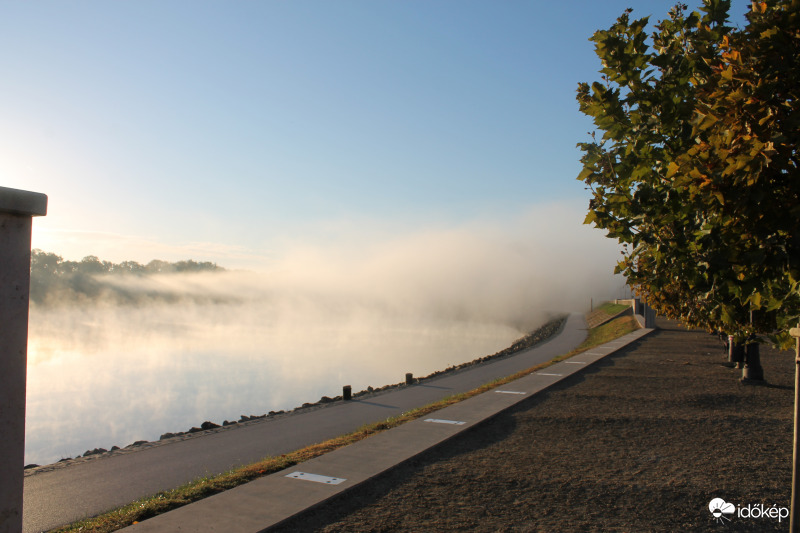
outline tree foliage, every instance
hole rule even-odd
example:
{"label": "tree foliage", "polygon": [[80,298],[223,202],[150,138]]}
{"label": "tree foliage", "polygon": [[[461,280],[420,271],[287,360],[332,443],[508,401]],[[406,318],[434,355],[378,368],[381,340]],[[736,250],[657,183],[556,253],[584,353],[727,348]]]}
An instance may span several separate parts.
{"label": "tree foliage", "polygon": [[647,35],[648,18],[633,20],[628,9],[609,30],[596,32],[591,39],[602,62],[601,82],[579,84],[577,98],[582,112],[592,117],[600,135],[578,145],[583,150],[581,180],[588,184],[593,195],[586,219],[624,244],[623,258],[617,268],[658,312],[696,327],[727,331],[741,340],[749,336],[779,334],[800,319],[800,231],[800,180],[798,150],[800,135],[800,0],[754,1],[744,29],[728,26],[729,0],[706,0],[698,12],[690,12],[680,3]]}
{"label": "tree foliage", "polygon": [[106,282],[113,276],[125,275],[146,276],[157,274],[168,274],[206,272],[217,272],[226,270],[214,263],[189,260],[172,263],[160,260],[154,260],[144,265],[134,261],[127,261],[117,264],[102,260],[92,255],[84,257],[81,261],[64,260],[57,254],[34,249],[31,254],[31,276],[30,299],[35,304],[45,304],[52,305],[56,303],[97,301],[102,298],[128,303],[139,303],[145,299],[176,300],[178,296],[165,292],[146,292],[125,290],[121,286]]}

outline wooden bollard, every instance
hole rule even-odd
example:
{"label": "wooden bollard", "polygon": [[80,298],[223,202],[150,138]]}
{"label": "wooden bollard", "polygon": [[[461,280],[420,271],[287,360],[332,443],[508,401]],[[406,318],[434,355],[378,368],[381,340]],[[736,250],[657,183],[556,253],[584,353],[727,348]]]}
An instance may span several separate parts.
{"label": "wooden bollard", "polygon": [[413,373],[406,373],[405,376],[405,381],[406,385],[410,385],[414,383]]}
{"label": "wooden bollard", "polygon": [[350,385],[345,385],[347,386],[343,386],[343,400],[347,401],[352,399],[352,390]]}

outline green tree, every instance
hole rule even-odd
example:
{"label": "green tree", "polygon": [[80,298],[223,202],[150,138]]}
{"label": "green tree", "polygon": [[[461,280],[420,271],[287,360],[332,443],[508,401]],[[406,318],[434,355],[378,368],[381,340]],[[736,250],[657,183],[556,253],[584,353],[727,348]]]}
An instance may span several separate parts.
{"label": "green tree", "polygon": [[113,272],[118,273],[137,274],[141,274],[146,271],[145,266],[135,261],[124,261],[118,265],[114,265]]}
{"label": "green tree", "polygon": [[45,252],[39,249],[33,249],[31,255],[30,300],[37,304],[43,303],[48,293],[59,283],[60,265],[62,261],[62,257],[52,253]]}
{"label": "green tree", "polygon": [[59,266],[62,261],[62,257],[54,253],[45,252],[40,249],[33,249],[31,253],[31,273],[33,274],[45,276],[53,276],[59,274]]}
{"label": "green tree", "polygon": [[69,302],[87,302],[104,298],[124,302],[136,303],[146,297],[176,298],[171,294],[147,294],[126,290],[115,284],[109,282],[111,276],[130,275],[144,276],[154,274],[192,272],[221,272],[225,269],[210,262],[198,262],[190,259],[173,263],[155,259],[146,265],[133,261],[124,261],[118,264],[102,260],[93,255],[87,256],[80,261],[64,261],[61,256],[33,248],[31,255],[31,284],[30,295],[31,301],[38,305],[52,305]]}
{"label": "green tree", "polygon": [[162,260],[154,259],[149,262],[145,267],[145,271],[150,274],[155,273],[165,273],[174,272],[174,267],[171,263]]}
{"label": "green tree", "polygon": [[93,274],[101,274],[110,272],[113,268],[113,264],[107,261],[101,261],[97,256],[91,255],[83,258],[79,264],[77,269],[79,273],[92,275]]}
{"label": "green tree", "polygon": [[578,99],[581,111],[592,117],[602,135],[578,146],[583,150],[581,179],[588,184],[593,196],[586,219],[623,244],[623,259],[616,267],[658,312],[692,326],[729,332],[740,342],[759,334],[786,341],[785,330],[800,318],[800,234],[795,230],[800,216],[800,174],[798,170],[798,140],[800,136],[800,0],[755,1],[743,30],[728,26],[729,0],[705,0],[699,12],[687,13],[687,6],[678,4],[647,39],[648,18],[630,20],[631,9],[625,12],[609,30],[596,32],[591,39],[602,62],[602,83],[579,84]]}

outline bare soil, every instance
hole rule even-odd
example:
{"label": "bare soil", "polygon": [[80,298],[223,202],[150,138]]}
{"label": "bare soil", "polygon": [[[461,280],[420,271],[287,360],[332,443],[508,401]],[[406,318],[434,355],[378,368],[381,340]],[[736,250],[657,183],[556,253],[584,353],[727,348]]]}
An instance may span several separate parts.
{"label": "bare soil", "polygon": [[[768,509],[788,508],[791,488],[795,354],[761,346],[766,385],[741,384],[741,371],[725,366],[726,357],[718,338],[699,331],[687,331],[674,322],[660,320],[661,329],[574,376],[383,475],[273,529],[277,531],[371,532],[386,531],[491,531],[527,532],[590,531],[646,532],[655,531],[788,531],[788,518],[746,517],[759,504]],[[721,498],[738,508],[729,520],[717,519],[708,509],[712,498]]]}

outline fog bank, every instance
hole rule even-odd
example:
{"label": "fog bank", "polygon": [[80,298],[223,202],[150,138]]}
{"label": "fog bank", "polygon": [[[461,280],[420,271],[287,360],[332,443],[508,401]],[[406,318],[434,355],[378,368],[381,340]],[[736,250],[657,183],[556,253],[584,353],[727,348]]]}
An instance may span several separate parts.
{"label": "fog bank", "polygon": [[326,242],[292,242],[262,270],[97,277],[105,288],[95,299],[64,305],[31,307],[29,335],[29,364],[26,462],[46,463],[97,447],[123,446],[137,440],[157,440],[162,433],[186,430],[207,420],[219,423],[246,415],[291,409],[324,396],[337,396],[345,383],[357,390],[402,381],[405,372],[423,375],[497,352],[559,312],[588,310],[590,301],[623,296],[621,280],[611,275],[618,253],[615,244],[587,226],[559,224],[581,217],[553,207],[502,222],[483,222],[427,231],[396,233],[369,228],[341,231]]}
{"label": "fog bank", "polygon": [[324,308],[372,307],[387,312],[466,318],[502,323],[523,329],[538,326],[544,313],[587,310],[591,299],[598,300],[625,296],[623,278],[611,274],[620,252],[616,242],[603,237],[602,232],[580,224],[585,213],[570,206],[546,206],[499,220],[477,220],[463,224],[416,231],[383,229],[365,221],[340,224],[311,238],[287,238],[258,270],[209,273],[138,276],[96,276],[103,286],[126,297],[120,300],[177,300],[182,296],[197,302],[258,301],[292,314],[292,308],[302,302]]}

